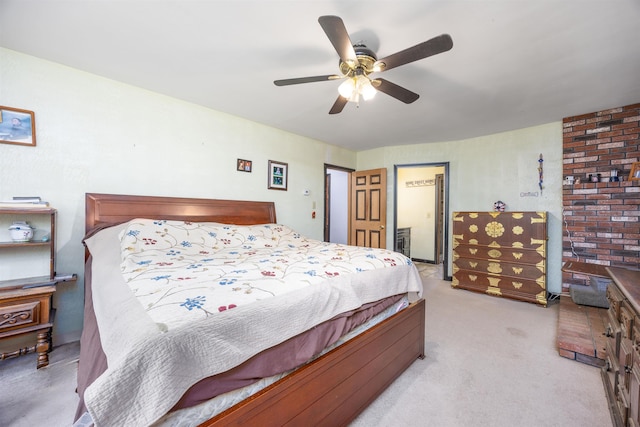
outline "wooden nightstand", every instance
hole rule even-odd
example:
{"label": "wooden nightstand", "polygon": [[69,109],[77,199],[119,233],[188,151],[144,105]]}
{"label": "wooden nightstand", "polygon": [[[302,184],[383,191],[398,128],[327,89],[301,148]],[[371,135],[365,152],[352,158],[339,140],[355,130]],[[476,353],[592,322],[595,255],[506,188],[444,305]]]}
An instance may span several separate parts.
{"label": "wooden nightstand", "polygon": [[48,354],[51,349],[51,335],[55,313],[55,309],[52,306],[52,295],[56,290],[55,281],[50,282],[38,282],[36,287],[23,287],[15,289],[0,289],[0,340],[7,338],[33,333],[37,333],[37,342],[32,346],[21,348],[12,352],[0,353],[0,360],[35,352],[38,352],[37,369],[48,365]]}
{"label": "wooden nightstand", "polygon": [[[63,279],[57,279],[55,271],[55,262],[56,210],[48,207],[21,208],[0,208],[0,274],[0,341],[12,341],[7,348],[11,350],[19,345],[13,345],[14,338],[29,334],[36,334],[36,341],[34,345],[0,353],[0,360],[11,358],[30,353],[37,353],[37,369],[48,365],[48,354],[52,348],[52,330],[55,313],[52,298],[56,290],[56,284],[63,281],[75,281],[75,275],[70,275]],[[23,241],[12,241],[8,228],[16,221],[25,221],[35,228],[34,236],[29,240]],[[23,272],[37,277],[23,277]]]}

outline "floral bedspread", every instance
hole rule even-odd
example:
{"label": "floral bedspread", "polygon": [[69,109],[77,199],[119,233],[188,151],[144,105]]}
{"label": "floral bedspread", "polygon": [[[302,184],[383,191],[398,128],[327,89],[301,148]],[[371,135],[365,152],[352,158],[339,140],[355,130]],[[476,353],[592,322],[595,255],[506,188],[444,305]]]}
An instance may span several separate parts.
{"label": "floral bedspread", "polygon": [[272,224],[241,226],[212,223],[193,223],[181,221],[138,219],[130,222],[120,235],[122,254],[121,271],[126,282],[153,321],[166,330],[243,305],[310,286],[319,286],[328,279],[375,269],[411,264],[411,260],[393,251],[332,244],[308,238],[283,225]]}
{"label": "floral bedspread", "polygon": [[307,238],[284,226],[278,225],[241,226],[173,221],[133,220],[127,223],[105,228],[84,240],[92,257],[91,272],[92,299],[103,351],[109,368],[85,390],[84,399],[88,412],[96,425],[151,425],[171,409],[189,387],[202,379],[228,370],[264,350],[280,343],[342,313],[356,309],[366,303],[401,294],[422,295],[422,284],[418,271],[408,258],[388,250],[360,248],[325,243]]}

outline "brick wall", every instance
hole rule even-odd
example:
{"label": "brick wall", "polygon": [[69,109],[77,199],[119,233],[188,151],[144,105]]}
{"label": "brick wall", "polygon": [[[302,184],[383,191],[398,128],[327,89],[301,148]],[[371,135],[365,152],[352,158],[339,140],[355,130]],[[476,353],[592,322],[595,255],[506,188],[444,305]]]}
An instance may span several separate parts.
{"label": "brick wall", "polygon": [[[564,215],[563,236],[563,261],[576,260],[608,266],[620,266],[638,268],[640,264],[640,180],[629,180],[629,173],[634,162],[640,162],[640,103],[563,119],[563,173],[565,177],[571,175],[581,180],[579,184],[563,185],[563,209]],[[586,278],[563,273],[563,289],[573,283],[584,283]],[[611,169],[617,169],[622,182],[610,182]],[[588,174],[600,174],[603,182],[593,183],[588,181]]]}

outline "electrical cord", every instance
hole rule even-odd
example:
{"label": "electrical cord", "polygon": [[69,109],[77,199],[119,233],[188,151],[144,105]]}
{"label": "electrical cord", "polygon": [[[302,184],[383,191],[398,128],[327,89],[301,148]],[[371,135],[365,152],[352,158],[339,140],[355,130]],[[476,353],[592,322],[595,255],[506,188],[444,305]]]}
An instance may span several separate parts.
{"label": "electrical cord", "polygon": [[576,261],[580,261],[580,258],[575,251],[574,244],[574,243],[571,236],[571,232],[569,231],[568,224],[565,213],[564,206],[562,209],[562,215],[565,228],[570,245],[571,250],[572,254],[576,259]]}

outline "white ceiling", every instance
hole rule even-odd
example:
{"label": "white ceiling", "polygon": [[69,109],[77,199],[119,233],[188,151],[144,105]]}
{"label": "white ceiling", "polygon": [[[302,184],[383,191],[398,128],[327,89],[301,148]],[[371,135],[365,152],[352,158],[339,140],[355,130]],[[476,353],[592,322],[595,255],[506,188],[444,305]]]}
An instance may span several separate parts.
{"label": "white ceiling", "polygon": [[[448,0],[444,1],[266,0],[0,0],[0,46],[215,109],[325,142],[355,150],[394,145],[456,140],[558,121],[566,117],[640,102],[640,0]],[[272,80],[338,73],[338,56],[317,21],[320,15],[341,16],[353,42],[364,41],[381,58],[446,32],[452,36],[454,49],[377,75],[421,95],[418,101],[407,105],[382,93],[357,107],[350,102],[339,115],[327,114],[337,96],[338,81],[318,82],[277,88]]]}

